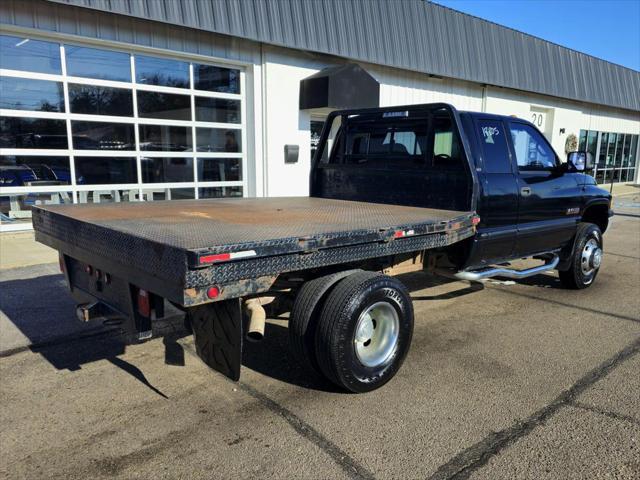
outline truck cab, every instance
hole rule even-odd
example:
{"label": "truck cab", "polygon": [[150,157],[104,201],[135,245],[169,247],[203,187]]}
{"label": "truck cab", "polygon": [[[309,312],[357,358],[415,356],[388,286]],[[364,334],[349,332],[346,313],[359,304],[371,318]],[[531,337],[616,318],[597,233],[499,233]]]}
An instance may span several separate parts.
{"label": "truck cab", "polygon": [[[311,196],[454,210],[475,210],[480,218],[476,234],[473,238],[445,250],[449,263],[462,271],[475,271],[492,265],[527,257],[550,259],[561,272],[569,270],[579,225],[585,223],[597,226],[601,237],[609,223],[611,195],[597,186],[593,177],[587,174],[588,164],[575,165],[561,160],[543,134],[531,123],[520,118],[475,112],[459,112],[449,104],[429,104],[334,112],[327,121],[311,173]],[[597,259],[586,260],[600,262],[602,250],[592,249]]]}
{"label": "truck cab", "polygon": [[562,162],[542,133],[530,122],[518,118],[480,113],[462,112],[460,117],[472,150],[472,160],[478,179],[479,191],[477,209],[481,220],[464,268],[470,269],[489,264],[556,251],[566,253],[580,222],[595,223],[603,234],[609,222],[611,197],[608,192],[597,187],[594,178],[578,170],[568,162]]}

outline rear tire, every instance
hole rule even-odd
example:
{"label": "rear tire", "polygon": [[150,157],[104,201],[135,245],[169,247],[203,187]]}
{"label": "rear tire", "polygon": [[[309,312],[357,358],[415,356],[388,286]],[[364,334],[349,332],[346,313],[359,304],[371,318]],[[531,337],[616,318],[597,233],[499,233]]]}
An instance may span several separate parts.
{"label": "rear tire", "polygon": [[324,301],[330,290],[346,277],[361,270],[348,270],[327,275],[305,282],[300,289],[296,296],[290,316],[288,329],[289,333],[289,341],[291,350],[296,359],[306,368],[322,375],[316,356],[315,338],[318,320]]}
{"label": "rear tire", "polygon": [[580,223],[577,230],[569,268],[563,271],[559,271],[559,277],[562,284],[565,288],[572,289],[582,289],[587,288],[593,284],[601,266],[603,242],[602,239],[602,233],[597,225],[589,223]]}
{"label": "rear tire", "polygon": [[340,282],[327,297],[320,315],[316,340],[316,349],[319,367],[328,379],[340,387],[355,393],[372,391],[384,385],[396,374],[408,353],[413,331],[413,307],[407,290],[397,279],[374,272],[360,272],[351,275]]}

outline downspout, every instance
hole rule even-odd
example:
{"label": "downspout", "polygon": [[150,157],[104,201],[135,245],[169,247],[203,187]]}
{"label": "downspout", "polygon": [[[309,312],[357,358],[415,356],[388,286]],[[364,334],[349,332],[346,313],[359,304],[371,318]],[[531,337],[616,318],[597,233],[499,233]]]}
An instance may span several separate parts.
{"label": "downspout", "polygon": [[488,85],[484,84],[483,86],[482,95],[481,112],[486,113],[487,103],[487,101]]}
{"label": "downspout", "polygon": [[264,48],[264,43],[260,43],[261,80],[261,97],[262,106],[261,110],[262,116],[262,169],[263,197],[269,197],[268,168],[268,142],[267,119],[267,110],[268,106],[267,97],[267,90],[266,86],[267,78],[266,64]]}

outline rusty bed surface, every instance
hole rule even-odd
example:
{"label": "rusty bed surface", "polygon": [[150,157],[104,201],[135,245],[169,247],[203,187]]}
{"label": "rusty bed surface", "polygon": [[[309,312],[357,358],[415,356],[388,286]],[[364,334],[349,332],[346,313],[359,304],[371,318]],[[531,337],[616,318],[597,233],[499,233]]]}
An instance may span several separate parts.
{"label": "rusty bed surface", "polygon": [[43,210],[72,220],[91,224],[127,234],[131,236],[182,249],[199,249],[225,245],[267,241],[295,237],[302,238],[317,235],[355,231],[376,231],[380,229],[450,221],[471,214],[466,212],[306,197],[286,197],[282,198],[240,198],[74,205],[54,205],[38,207]]}

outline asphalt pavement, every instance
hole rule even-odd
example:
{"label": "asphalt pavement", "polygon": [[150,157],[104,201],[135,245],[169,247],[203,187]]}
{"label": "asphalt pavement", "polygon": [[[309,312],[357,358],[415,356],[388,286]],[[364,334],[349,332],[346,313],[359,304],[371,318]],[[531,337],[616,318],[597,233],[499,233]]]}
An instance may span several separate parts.
{"label": "asphalt pavement", "polygon": [[412,288],[417,320],[412,348],[400,373],[382,389],[363,395],[346,394],[300,369],[287,350],[286,318],[270,320],[264,342],[246,345],[241,382],[235,383],[208,369],[195,355],[191,338],[180,333],[126,348],[112,329],[79,327],[56,265],[46,264],[1,271],[0,275],[0,478],[385,478],[562,479],[640,479],[640,196],[634,195],[616,199],[618,215],[605,236],[605,258],[596,284],[584,291],[562,290],[555,274],[544,274],[517,282],[493,280],[480,284],[447,281],[416,273],[400,278]]}

